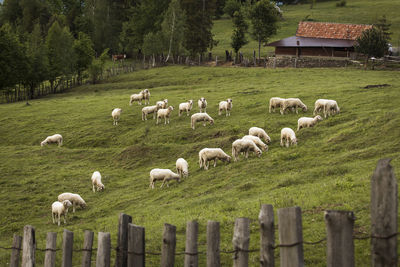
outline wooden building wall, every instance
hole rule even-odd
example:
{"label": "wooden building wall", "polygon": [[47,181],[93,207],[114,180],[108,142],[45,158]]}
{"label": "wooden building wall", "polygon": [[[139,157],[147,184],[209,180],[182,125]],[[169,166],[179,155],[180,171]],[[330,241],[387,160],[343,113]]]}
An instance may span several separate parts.
{"label": "wooden building wall", "polygon": [[330,48],[318,47],[275,47],[275,55],[280,55],[301,56],[316,56],[337,57],[348,57],[353,49],[340,48],[336,48],[328,47]]}

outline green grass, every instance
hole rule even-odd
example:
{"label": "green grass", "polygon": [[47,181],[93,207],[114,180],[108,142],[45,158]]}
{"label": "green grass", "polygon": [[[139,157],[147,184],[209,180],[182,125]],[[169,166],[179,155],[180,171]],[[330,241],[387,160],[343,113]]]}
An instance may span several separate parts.
{"label": "green grass", "polygon": [[[284,20],[279,23],[279,28],[276,35],[271,37],[270,42],[278,40],[295,35],[299,21],[303,20],[307,17],[315,21],[324,22],[349,23],[356,24],[374,24],[384,14],[391,25],[390,31],[392,32],[391,41],[392,45],[400,47],[400,16],[397,15],[400,8],[400,1],[386,0],[377,1],[373,0],[348,0],[346,7],[336,7],[336,1],[317,2],[313,9],[310,9],[310,4],[288,5],[282,7]],[[225,56],[225,50],[233,50],[231,47],[232,23],[231,19],[225,17],[221,19],[214,21],[213,33],[215,34],[214,38],[219,41],[218,46],[213,49],[213,53],[220,56]],[[248,34],[249,43],[241,49],[244,55],[248,57],[252,56],[255,49],[258,54],[258,43],[252,39]],[[275,50],[271,47],[262,47],[261,52],[262,56],[266,56],[269,52],[271,53]]]}
{"label": "green grass", "polygon": [[[10,246],[13,233],[22,234],[23,225],[30,224],[36,226],[38,247],[44,248],[46,231],[58,232],[58,247],[60,247],[63,227],[75,232],[75,248],[82,246],[83,230],[104,231],[112,233],[112,246],[116,245],[118,214],[122,212],[132,215],[134,223],[146,227],[147,250],[160,251],[163,223],[167,222],[177,226],[177,251],[184,251],[186,221],[196,220],[200,223],[199,250],[205,251],[205,227],[208,219],[221,222],[221,249],[230,250],[235,217],[251,217],[251,249],[260,246],[257,219],[261,203],[273,204],[275,209],[297,205],[302,208],[304,240],[314,241],[326,236],[322,212],[326,209],[353,210],[357,218],[355,227],[357,232],[369,233],[370,177],[379,158],[392,157],[395,170],[399,170],[400,120],[400,80],[397,71],[366,71],[350,69],[287,69],[180,67],[165,67],[118,76],[101,84],[79,87],[66,93],[30,101],[30,106],[20,103],[0,105],[0,246]],[[216,168],[205,171],[198,168],[198,151],[205,147],[220,147],[230,154],[232,141],[246,134],[251,125],[266,128],[272,139],[270,150],[259,159],[254,156],[229,164],[219,162]],[[341,110],[340,114],[320,122],[316,127],[302,130],[298,134],[298,147],[281,148],[279,144],[280,129],[284,127],[296,128],[299,116],[312,116],[313,102],[319,98],[337,99]],[[147,87],[151,92],[151,103],[166,97],[175,108],[169,125],[156,125],[152,119],[142,123],[139,105],[128,106],[129,95]],[[58,227],[52,224],[50,206],[61,192],[77,192],[87,201],[87,208],[70,215],[67,226]],[[184,157],[189,163],[190,176],[181,183],[172,182],[168,188],[149,189],[149,171],[153,168],[173,168],[178,157]],[[188,99],[196,100],[202,96],[207,98],[209,105],[207,111],[215,120],[215,125],[191,129],[188,116],[177,117],[178,104]],[[267,113],[267,101],[273,96],[301,98],[310,109],[307,113],[284,115]],[[325,266],[325,243],[314,246],[304,245],[307,266]],[[357,266],[369,266],[369,241],[355,241]],[[101,171],[106,188],[104,192],[94,194],[91,190],[91,174],[96,170]],[[229,97],[233,99],[232,117],[217,116],[217,102]],[[64,145],[60,148],[53,145],[40,147],[40,141],[55,132],[64,136]],[[113,107],[121,107],[123,111],[119,126],[113,126],[110,114]],[[0,266],[8,262],[9,251],[0,250]],[[362,89],[365,85],[390,83],[389,87]],[[149,266],[159,266],[159,257],[149,256]],[[251,266],[258,266],[258,253],[251,253]],[[231,255],[221,255],[224,266],[231,264]],[[76,265],[80,263],[80,253],[74,253]],[[182,266],[183,256],[177,256],[177,266]],[[43,260],[43,252],[37,252],[39,261]],[[204,255],[200,260],[204,267]]]}

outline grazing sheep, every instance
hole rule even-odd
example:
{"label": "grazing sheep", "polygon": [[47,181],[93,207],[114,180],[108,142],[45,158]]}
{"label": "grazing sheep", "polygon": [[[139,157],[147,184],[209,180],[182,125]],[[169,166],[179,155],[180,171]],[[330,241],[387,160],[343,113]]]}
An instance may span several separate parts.
{"label": "grazing sheep", "polygon": [[142,101],[144,98],[144,96],[145,94],[143,90],[141,91],[137,94],[133,94],[130,96],[130,100],[129,105],[131,106],[133,102],[138,101],[138,105],[142,105]]}
{"label": "grazing sheep", "polygon": [[214,120],[206,113],[196,113],[191,116],[191,127],[194,131],[195,127],[195,123],[201,121],[203,121],[203,126],[207,126],[206,125],[207,120],[210,124],[210,125],[214,124]]}
{"label": "grazing sheep", "polygon": [[157,120],[156,124],[160,123],[159,122],[159,119],[164,118],[165,120],[165,124],[169,123],[171,121],[169,120],[170,116],[171,112],[172,114],[173,108],[174,107],[170,106],[166,109],[159,109],[157,112]]}
{"label": "grazing sheep", "polygon": [[142,121],[147,120],[147,115],[153,113],[153,119],[155,119],[157,111],[160,109],[161,109],[161,105],[155,105],[151,106],[147,106],[143,108],[142,109]]}
{"label": "grazing sheep", "polygon": [[262,141],[259,137],[251,135],[245,135],[245,136],[241,138],[244,139],[248,139],[253,141],[260,149],[264,151],[268,151],[268,145],[263,142]]}
{"label": "grazing sheep", "polygon": [[112,115],[111,113],[113,120],[113,125],[117,125],[118,122],[120,118],[122,111],[122,109],[120,108],[116,108],[112,110]]}
{"label": "grazing sheep", "polygon": [[256,136],[260,138],[264,139],[264,140],[268,145],[271,141],[271,140],[267,133],[261,128],[257,127],[251,127],[249,130],[249,135]]}
{"label": "grazing sheep", "polygon": [[145,106],[147,103],[147,105],[151,102],[149,101],[150,99],[150,91],[147,89],[145,89],[141,92],[143,92],[143,98],[145,101]]}
{"label": "grazing sheep", "polygon": [[61,201],[68,200],[72,203],[73,208],[73,212],[75,212],[75,207],[78,206],[81,208],[82,208],[86,207],[86,203],[83,199],[79,194],[67,193],[63,193],[58,196],[58,201],[63,202]]}
{"label": "grazing sheep", "polygon": [[209,164],[209,162],[213,160],[214,162],[214,167],[216,167],[217,159],[219,159],[222,161],[227,161],[228,163],[231,161],[231,157],[227,154],[220,148],[203,148],[199,153],[199,164],[201,169],[202,167],[206,170],[208,170]]}
{"label": "grazing sheep", "polygon": [[280,113],[283,115],[287,109],[291,109],[293,111],[294,108],[296,112],[297,115],[298,113],[298,109],[296,108],[301,108],[305,113],[307,110],[307,106],[298,98],[288,98],[283,101],[283,105],[281,106]]}
{"label": "grazing sheep", "polygon": [[101,181],[101,176],[100,172],[96,171],[92,174],[92,175],[91,179],[93,188],[93,192],[97,191],[95,189],[96,187],[98,192],[99,191],[104,190],[105,186],[104,185]]}
{"label": "grazing sheep", "polygon": [[334,100],[327,100],[325,101],[324,110],[324,116],[326,119],[327,115],[329,116],[340,113],[340,109],[336,101]]}
{"label": "grazing sheep", "polygon": [[238,157],[240,152],[244,152],[245,154],[245,158],[248,158],[248,152],[251,151],[252,151],[259,157],[261,156],[262,152],[252,140],[246,139],[238,139],[232,143],[232,155],[234,159],[235,162],[238,161]]}
{"label": "grazing sheep", "polygon": [[52,203],[52,217],[54,225],[56,223],[55,218],[57,215],[58,226],[60,226],[61,216],[62,214],[64,217],[64,224],[66,224],[66,219],[69,207],[73,206],[72,205],[72,203],[68,200],[61,201],[63,202],[56,201]]}
{"label": "grazing sheep", "polygon": [[168,103],[168,99],[165,99],[161,101],[158,101],[157,100],[156,105],[160,105],[162,109],[165,109],[167,107]]}
{"label": "grazing sheep", "polygon": [[271,99],[270,97],[269,106],[269,113],[274,112],[275,112],[275,109],[278,108],[280,109],[282,106],[285,99],[284,98],[276,97],[272,97]]}
{"label": "grazing sheep", "polygon": [[315,107],[313,113],[314,117],[317,113],[325,111],[324,110],[325,104],[325,102],[328,100],[326,99],[319,99],[317,100],[316,101],[314,107]]}
{"label": "grazing sheep", "polygon": [[156,180],[161,180],[163,181],[160,187],[163,187],[164,184],[167,183],[167,187],[169,187],[168,182],[171,180],[178,180],[176,181],[180,182],[180,175],[171,171],[170,169],[161,169],[155,168],[150,171],[150,186],[153,190],[154,189],[154,185]]}
{"label": "grazing sheep", "polygon": [[302,117],[298,119],[298,125],[297,130],[298,132],[301,128],[312,127],[319,121],[321,121],[323,120],[321,116],[319,115],[318,115],[313,118],[309,117]]}
{"label": "grazing sheep", "polygon": [[181,178],[184,177],[188,177],[189,172],[188,169],[189,166],[186,160],[182,158],[178,158],[176,162],[176,168],[177,172],[180,176]]}
{"label": "grazing sheep", "polygon": [[284,141],[285,139],[286,147],[289,147],[289,141],[291,145],[297,145],[297,139],[294,131],[290,128],[283,128],[281,131],[281,138],[280,145],[283,146],[284,146]]}
{"label": "grazing sheep", "polygon": [[206,112],[207,102],[205,98],[203,97],[201,97],[198,101],[198,106],[200,111],[198,112],[202,113],[204,109],[204,112]]}
{"label": "grazing sheep", "polygon": [[47,144],[56,143],[59,145],[57,146],[62,146],[63,141],[63,137],[59,134],[54,134],[54,135],[46,137],[46,139],[41,142],[41,146],[43,146]]}
{"label": "grazing sheep", "polygon": [[185,111],[187,112],[187,116],[189,116],[189,114],[192,108],[193,104],[193,100],[188,100],[187,102],[181,103],[179,105],[179,116],[181,116],[181,114]]}
{"label": "grazing sheep", "polygon": [[225,101],[221,101],[219,104],[219,111],[218,115],[221,115],[221,113],[224,109],[226,112],[226,116],[230,116],[230,111],[232,108],[232,99],[228,99]]}

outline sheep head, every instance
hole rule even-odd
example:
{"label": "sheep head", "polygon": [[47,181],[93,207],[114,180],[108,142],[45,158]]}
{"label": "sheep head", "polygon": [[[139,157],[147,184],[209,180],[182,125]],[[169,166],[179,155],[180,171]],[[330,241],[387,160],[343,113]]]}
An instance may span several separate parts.
{"label": "sheep head", "polygon": [[304,104],[303,103],[302,107],[301,107],[304,112],[306,112],[308,109],[306,105]]}
{"label": "sheep head", "polygon": [[260,158],[262,154],[262,151],[261,150],[257,148],[255,152],[256,152],[257,157],[259,157]]}
{"label": "sheep head", "polygon": [[42,147],[48,143],[44,140],[44,142],[43,140],[40,144]]}
{"label": "sheep head", "polygon": [[293,145],[297,145],[297,138],[293,138],[295,139],[291,139],[291,144]]}
{"label": "sheep head", "polygon": [[68,200],[64,200],[62,203],[65,208],[67,209],[72,206],[72,203]]}
{"label": "sheep head", "polygon": [[212,118],[210,121],[210,125],[213,125],[214,124],[214,120]]}
{"label": "sheep head", "polygon": [[319,115],[318,115],[314,118],[318,121],[322,121],[324,119]]}

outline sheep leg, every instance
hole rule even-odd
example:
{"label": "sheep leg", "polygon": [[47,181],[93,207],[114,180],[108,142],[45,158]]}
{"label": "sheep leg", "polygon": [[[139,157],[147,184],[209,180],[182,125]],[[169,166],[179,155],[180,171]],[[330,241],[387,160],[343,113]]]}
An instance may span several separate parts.
{"label": "sheep leg", "polygon": [[217,162],[217,158],[215,159],[214,160],[214,167],[216,167]]}
{"label": "sheep leg", "polygon": [[207,160],[209,159],[205,160],[204,169],[207,170],[208,170],[209,164],[209,160]]}
{"label": "sheep leg", "polygon": [[60,226],[61,216],[60,212],[59,214],[58,212],[58,226]]}
{"label": "sheep leg", "polygon": [[296,105],[295,110],[297,115],[298,114],[298,110]]}
{"label": "sheep leg", "polygon": [[55,223],[55,216],[53,212],[52,213],[52,219],[54,225]]}
{"label": "sheep leg", "polygon": [[159,122],[159,117],[157,115],[157,119],[156,124],[160,123]]}
{"label": "sheep leg", "polygon": [[286,138],[286,147],[289,147],[289,140],[290,139]]}
{"label": "sheep leg", "polygon": [[95,192],[95,186],[94,184],[92,190],[93,188],[93,192]]}
{"label": "sheep leg", "polygon": [[71,203],[73,204],[73,213],[75,213],[75,202]]}
{"label": "sheep leg", "polygon": [[190,112],[189,114],[189,110],[187,110],[187,116],[189,116]]}
{"label": "sheep leg", "polygon": [[218,115],[221,115],[221,109],[219,109]]}
{"label": "sheep leg", "polygon": [[162,183],[160,187],[161,189],[163,187],[166,182],[166,178],[164,178]]}

